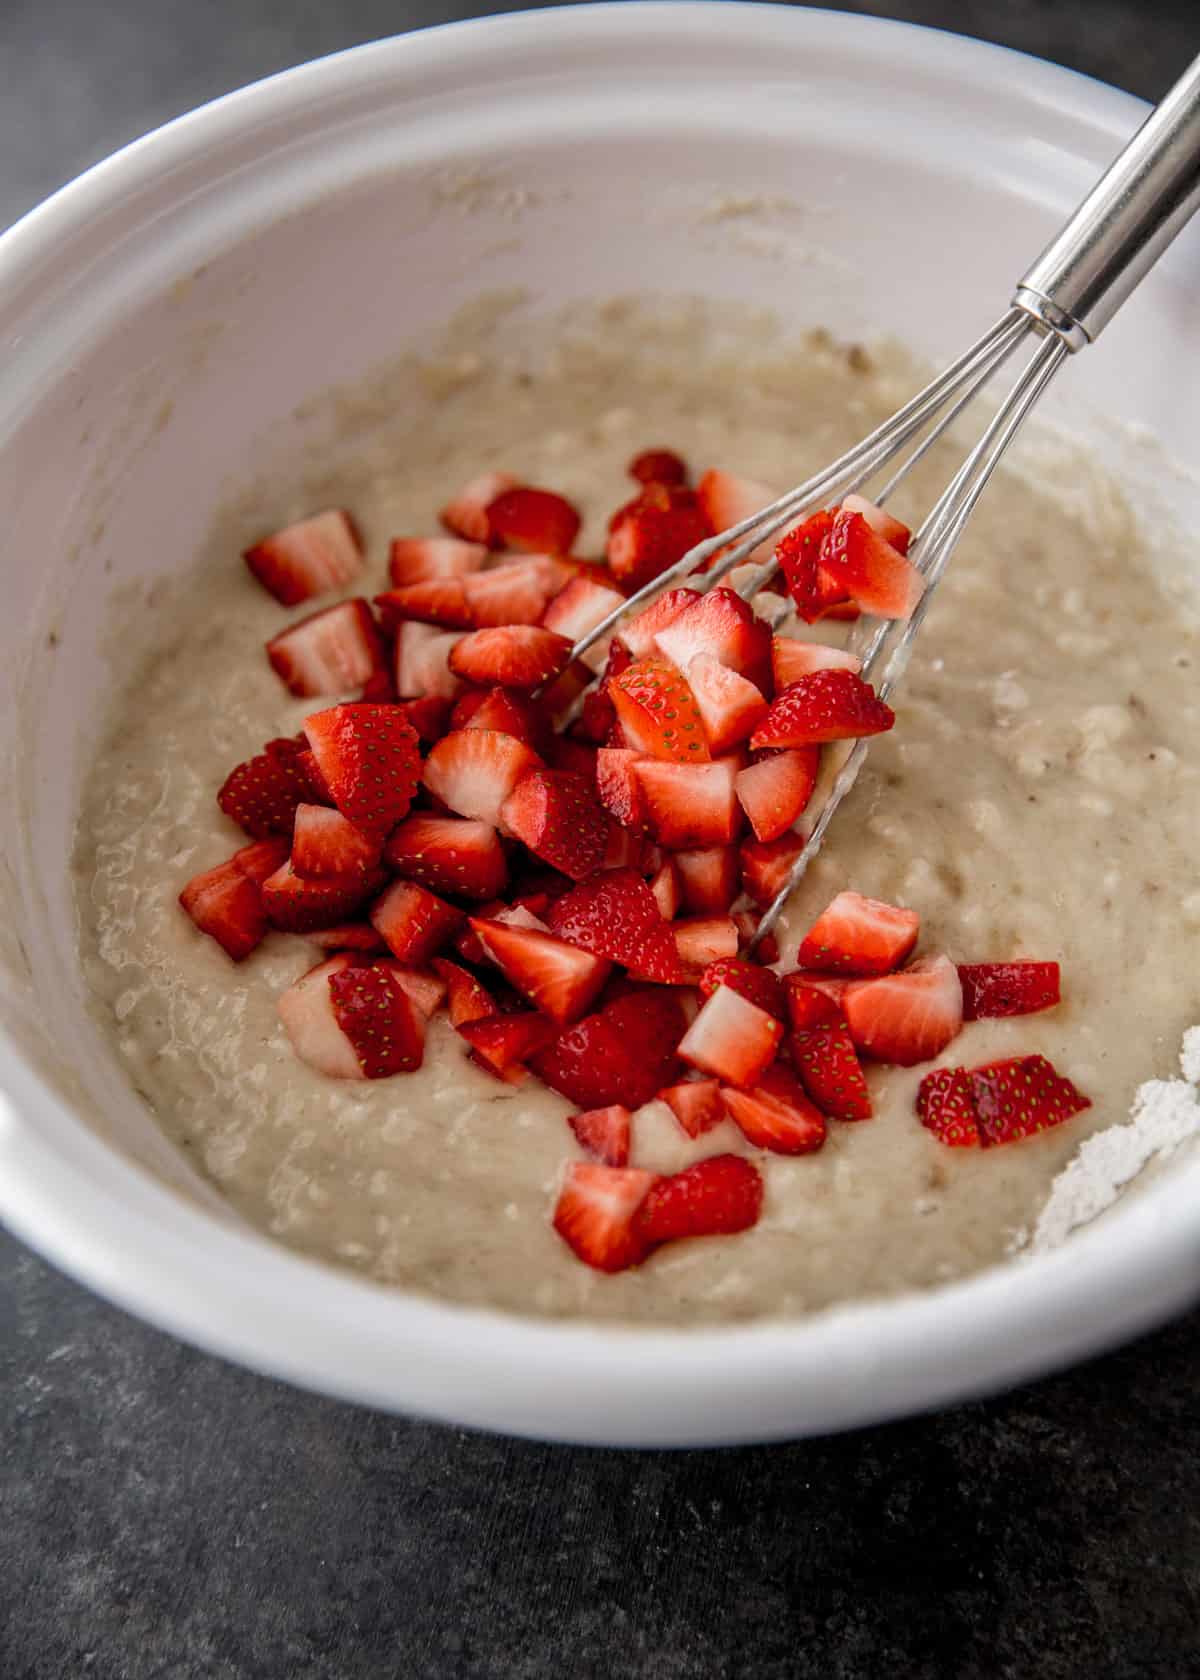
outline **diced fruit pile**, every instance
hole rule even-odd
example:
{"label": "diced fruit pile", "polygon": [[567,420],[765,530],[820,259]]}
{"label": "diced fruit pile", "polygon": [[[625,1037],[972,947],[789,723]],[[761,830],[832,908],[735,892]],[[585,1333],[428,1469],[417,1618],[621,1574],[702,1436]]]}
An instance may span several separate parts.
{"label": "diced fruit pile", "polygon": [[[843,891],[808,930],[793,973],[777,975],[775,940],[762,939],[753,961],[740,954],[804,844],[796,826],[816,787],[823,744],[891,729],[894,720],[846,652],[776,633],[730,588],[671,588],[576,660],[572,647],[693,546],[773,499],[769,489],[714,470],[691,489],[686,464],[670,451],[649,450],[629,465],[639,491],[612,517],[604,563],[575,556],[580,514],[564,497],[494,472],[470,483],[440,515],[449,535],[394,539],[386,593],[340,601],[288,625],[266,645],[269,663],[291,695],[332,701],[231,771],[216,798],[250,842],[185,886],[180,901],[196,926],[240,962],[273,930],[305,937],[327,954],[279,999],[279,1015],[298,1057],[329,1078],[378,1080],[421,1067],[428,1020],[443,1007],[474,1064],[513,1086],[535,1076],[574,1106],[568,1127],[589,1160],[571,1165],[553,1217],[555,1229],[584,1262],[608,1272],[634,1265],[667,1240],[742,1231],[758,1221],[764,1192],[760,1170],[745,1157],[719,1153],[671,1176],[636,1168],[637,1109],[661,1099],[691,1139],[730,1119],[755,1149],[796,1156],[822,1148],[829,1124],[867,1120],[873,1111],[863,1058],[908,1066],[939,1056],[967,1020],[1046,1008],[1059,1000],[1056,963],[955,966],[944,954],[911,960],[920,928],[917,914]],[[908,529],[859,497],[785,535],[776,556],[801,616],[907,615],[921,596],[921,576],[907,559]],[[1087,1102],[1041,1058],[929,1074],[917,1102],[921,1121],[948,1144],[1006,1142],[1066,1119]],[[332,510],[284,529],[246,551],[249,570],[285,606],[357,583],[365,561],[350,515]]]}

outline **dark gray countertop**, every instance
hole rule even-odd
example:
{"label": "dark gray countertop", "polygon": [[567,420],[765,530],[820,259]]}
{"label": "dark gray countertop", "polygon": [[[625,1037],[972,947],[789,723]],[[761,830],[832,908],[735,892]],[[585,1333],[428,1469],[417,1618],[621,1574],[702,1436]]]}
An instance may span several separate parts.
{"label": "dark gray countertop", "polygon": [[[535,1680],[565,1674],[646,1680],[884,1680],[1142,1680],[1200,1675],[1200,1478],[1195,1390],[1200,1386],[1200,1314],[1103,1360],[1010,1397],[847,1437],[766,1449],[674,1455],[573,1451],[484,1438],[314,1399],[188,1350],[99,1302],[0,1235],[0,1680],[348,1680],[378,1675]],[[113,146],[202,100],[292,63],[397,30],[498,8],[410,0],[0,0],[0,226]],[[1065,62],[1151,98],[1158,95],[1200,43],[1198,0],[896,0],[847,8],[963,30]]]}

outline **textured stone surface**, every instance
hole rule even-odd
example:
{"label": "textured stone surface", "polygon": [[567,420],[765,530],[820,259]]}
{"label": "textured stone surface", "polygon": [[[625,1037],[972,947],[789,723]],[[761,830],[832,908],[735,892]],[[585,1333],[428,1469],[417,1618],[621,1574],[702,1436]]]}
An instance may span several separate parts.
{"label": "textured stone surface", "polygon": [[[378,1676],[537,1680],[562,1674],[648,1680],[877,1680],[1175,1679],[1200,1671],[1200,1469],[1195,1451],[1200,1315],[1083,1369],[996,1401],[838,1439],[746,1451],[626,1455],[507,1442],[381,1416],[297,1393],[181,1347],[86,1294],[0,1236],[0,1680],[349,1680]],[[8,0],[0,6],[0,225],[112,147],[205,98],[302,59],[389,32],[477,10],[383,0]],[[911,0],[847,8],[958,28],[1066,62],[1152,98],[1196,46],[1196,1]]]}

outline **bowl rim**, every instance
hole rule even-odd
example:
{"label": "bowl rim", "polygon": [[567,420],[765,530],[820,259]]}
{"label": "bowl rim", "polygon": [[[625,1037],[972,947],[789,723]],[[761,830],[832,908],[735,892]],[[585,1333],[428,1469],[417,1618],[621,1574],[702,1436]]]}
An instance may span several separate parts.
{"label": "bowl rim", "polygon": [[[1173,1314],[1200,1294],[1200,1215],[1189,1173],[1175,1175],[1052,1253],[992,1268],[939,1288],[834,1307],[803,1317],[704,1328],[655,1328],[590,1320],[545,1320],[460,1305],[373,1283],[302,1256],[249,1229],[223,1223],[108,1146],[57,1095],[0,1027],[0,1214],[19,1237],[82,1283],[158,1327],[249,1368],[343,1399],[515,1434],[604,1445],[678,1446],[767,1440],[854,1427],[994,1390],[1099,1351]],[[1144,102],[1092,79],[1003,47],[912,24],[841,12],[724,0],[620,0],[466,20],[356,47],[273,75],[174,119],[98,163],[0,234],[0,276],[29,274],[87,220],[203,152],[311,103],[420,73],[425,62],[551,39],[577,53],[614,34],[723,37],[737,23],[787,40],[850,44],[867,56],[920,53],[924,66],[1039,102],[1111,134],[1114,149],[1146,112]],[[1020,65],[1020,95],[1012,93],[1013,66]]]}

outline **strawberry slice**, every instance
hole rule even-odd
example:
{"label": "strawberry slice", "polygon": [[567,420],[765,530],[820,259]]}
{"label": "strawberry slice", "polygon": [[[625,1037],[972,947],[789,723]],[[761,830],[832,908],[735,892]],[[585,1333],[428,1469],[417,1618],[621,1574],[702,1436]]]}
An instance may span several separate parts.
{"label": "strawberry slice", "polygon": [[654,482],[648,483],[642,493],[621,511],[609,533],[606,555],[612,574],[631,590],[637,590],[661,574],[712,533],[696,493],[684,487]]}
{"label": "strawberry slice", "polygon": [[217,792],[219,808],[249,835],[256,838],[291,834],[297,807],[311,798],[311,789],[303,767],[297,762],[301,751],[294,743],[287,743],[289,753],[268,750],[236,766]]}
{"label": "strawberry slice", "polygon": [[375,869],[380,860],[380,846],[378,841],[362,833],[337,810],[318,805],[302,804],[297,807],[291,854],[293,872],[305,879],[340,878],[344,880],[367,874]]}
{"label": "strawberry slice", "polygon": [[245,563],[261,584],[285,606],[293,606],[314,595],[348,584],[363,568],[363,547],[350,515],[343,510],[328,510],[283,528],[244,551]]}
{"label": "strawberry slice", "polygon": [[543,616],[551,591],[545,567],[545,557],[538,556],[516,564],[508,564],[464,578],[462,585],[472,623],[478,628],[537,625]]}
{"label": "strawberry slice", "polygon": [[[718,469],[711,469],[703,474],[697,486],[697,493],[713,533],[720,533],[763,509],[778,497],[775,491],[759,481],[734,475]],[[770,538],[753,549],[749,558],[752,563],[761,563],[770,557],[772,546]]]}
{"label": "strawberry slice", "polygon": [[730,916],[680,918],[670,925],[678,956],[690,978],[699,978],[699,972],[713,963],[735,957],[738,950],[739,936],[736,924]]}
{"label": "strawberry slice", "polygon": [[663,1086],[672,1083],[681,1071],[676,1049],[686,1026],[686,1016],[675,994],[666,990],[642,989],[622,996],[563,1031],[551,1046],[531,1056],[529,1062],[541,1080],[582,1109],[604,1107],[619,1103],[633,1111],[650,1101]]}
{"label": "strawberry slice", "polygon": [[855,1045],[877,1059],[910,1066],[938,1055],[958,1033],[962,1024],[962,990],[955,965],[942,955],[920,960],[905,970],[876,979],[850,983],[841,1001]]}
{"label": "strawberry slice", "polygon": [[720,585],[704,594],[655,636],[656,645],[661,655],[685,672],[699,655],[708,654],[719,664],[743,676],[762,692],[770,685],[772,633],[770,629],[732,589]]}
{"label": "strawberry slice", "polygon": [[780,1021],[727,984],[721,984],[706,999],[679,1046],[679,1055],[691,1065],[724,1081],[741,1086],[754,1086],[775,1058],[784,1030]]}
{"label": "strawberry slice", "polygon": [[825,1116],[808,1098],[794,1075],[779,1063],[766,1070],[751,1090],[722,1088],[722,1099],[730,1116],[753,1145],[775,1153],[797,1155],[815,1152],[823,1146],[827,1132]]}
{"label": "strawberry slice", "polygon": [[397,587],[374,598],[384,632],[393,636],[405,621],[416,621],[452,629],[470,629],[475,623],[461,578],[454,577],[432,579]]}
{"label": "strawberry slice", "polygon": [[426,788],[454,813],[498,827],[502,807],[523,775],[539,766],[538,756],[524,743],[508,733],[484,729],[464,729],[448,734],[432,748],[426,759],[422,777]]}
{"label": "strawberry slice", "polygon": [[213,938],[234,962],[243,961],[258,945],[269,929],[258,884],[239,864],[236,857],[190,879],[179,894],[179,903],[199,930]]}
{"label": "strawberry slice", "polygon": [[553,1227],[581,1261],[597,1270],[612,1274],[639,1264],[650,1251],[645,1239],[635,1230],[634,1217],[649,1188],[656,1182],[656,1175],[647,1171],[578,1162],[570,1164],[554,1210]]}
{"label": "strawberry slice", "polygon": [[409,699],[396,702],[400,710],[421,741],[431,745],[446,733],[450,716],[450,706],[448,698],[429,697],[421,699]]}
{"label": "strawberry slice", "polygon": [[371,967],[347,966],[331,974],[328,981],[335,1021],[352,1046],[366,1080],[384,1078],[420,1068],[424,1055],[425,1018],[398,977],[382,962]]}
{"label": "strawberry slice", "polygon": [[539,488],[521,486],[501,491],[487,506],[487,515],[491,541],[510,548],[553,555],[569,554],[581,525],[580,514],[567,499],[556,493]]}
{"label": "strawberry slice", "polygon": [[963,1020],[1006,1017],[1038,1012],[1057,1005],[1061,1001],[1059,964],[1055,962],[1017,961],[997,964],[962,964],[957,968],[963,989]]}
{"label": "strawberry slice", "polygon": [[535,769],[523,776],[504,803],[501,813],[503,825],[545,863],[576,880],[583,880],[604,864],[610,823],[586,779],[567,771]]}
{"label": "strawberry slice", "polygon": [[490,504],[504,493],[518,487],[519,481],[511,475],[500,472],[489,472],[472,479],[439,514],[440,522],[455,535],[473,544],[498,546],[498,539],[493,532],[488,515]]}
{"label": "strawberry slice", "polygon": [[710,756],[701,715],[687,680],[680,671],[663,659],[649,658],[634,661],[606,686],[627,744],[633,750],[667,761],[694,763],[707,761]]}
{"label": "strawberry slice", "polygon": [[836,896],[813,924],[799,947],[798,963],[801,968],[859,976],[885,975],[905,961],[917,943],[921,921],[917,913],[846,890]]}
{"label": "strawberry slice", "polygon": [[358,703],[336,706],[305,719],[304,731],[322,776],[339,810],[364,834],[381,838],[407,813],[422,770],[417,735],[399,707]]}
{"label": "strawberry slice", "polygon": [[768,704],[760,690],[746,678],[722,664],[712,654],[702,653],[691,660],[686,671],[686,679],[700,714],[710,753],[717,757],[747,739],[768,710]]}
{"label": "strawberry slice", "polygon": [[387,949],[379,933],[367,922],[345,922],[326,928],[311,930],[306,936],[310,942],[321,948],[335,952],[383,952]]}
{"label": "strawberry slice", "polygon": [[[606,744],[616,725],[616,711],[603,683],[601,687],[585,695],[579,716],[570,726],[571,735],[586,743],[598,747]],[[613,642],[610,647],[616,648],[619,644]]]}
{"label": "strawberry slice", "polygon": [[429,1020],[440,1008],[446,997],[447,989],[445,982],[428,968],[405,965],[386,955],[377,959],[373,966],[390,972],[404,990],[425,1021]]}
{"label": "strawberry slice", "polygon": [[871,526],[860,512],[842,510],[836,514],[821,556],[822,573],[833,587],[856,602],[863,610],[883,618],[905,620],[910,617],[925,590],[925,579],[915,566]]}
{"label": "strawberry slice", "polygon": [[771,842],[790,831],[810,802],[816,784],[820,762],[820,748],[813,745],[784,750],[762,758],[737,773],[735,782],[737,797],[759,842]]}
{"label": "strawberry slice", "polygon": [[682,880],[678,869],[673,860],[667,859],[650,880],[649,889],[661,916],[667,921],[672,920],[678,913],[682,900]]}
{"label": "strawberry slice", "polygon": [[775,635],[772,644],[772,667],[774,686],[777,693],[804,677],[825,669],[845,669],[857,674],[861,671],[861,659],[846,650],[787,636]]}
{"label": "strawberry slice", "polygon": [[728,957],[709,963],[699,978],[699,989],[703,998],[708,998],[722,985],[727,986],[767,1013],[782,1021],[786,1018],[787,1004],[783,984],[774,972],[744,958]]}
{"label": "strawberry slice", "polygon": [[569,1117],[568,1124],[584,1151],[611,1167],[624,1167],[628,1164],[631,1136],[631,1115],[628,1109],[618,1104],[599,1109],[589,1110]]}
{"label": "strawberry slice", "polygon": [[661,984],[682,984],[686,977],[677,953],[672,931],[660,914],[651,889],[634,869],[624,868],[598,874],[559,897],[548,909],[549,927],[559,937],[588,952],[621,963],[632,973]]}
{"label": "strawberry slice", "polygon": [[678,850],[672,858],[679,874],[683,907],[691,913],[706,916],[722,915],[729,911],[740,890],[738,854],[734,845]]}
{"label": "strawberry slice", "polygon": [[494,1016],[498,1012],[495,1001],[480,982],[459,964],[440,957],[432,960],[433,970],[446,986],[448,1012],[451,1025],[456,1029],[468,1023]]}
{"label": "strawberry slice", "polygon": [[597,752],[596,769],[596,786],[601,803],[624,829],[639,829],[644,825],[645,811],[640,784],[633,767],[639,756],[636,752],[623,748],[602,748]]}
{"label": "strawberry slice", "polygon": [[291,693],[298,696],[341,694],[365,684],[384,669],[383,649],[367,600],[358,598],[321,610],[301,620],[265,643],[268,661]]}
{"label": "strawberry slice", "polygon": [[478,630],[462,638],[450,652],[448,662],[450,672],[464,680],[484,686],[498,685],[518,689],[534,689],[561,673],[569,660],[572,645],[566,638],[536,626],[510,626]]}
{"label": "strawberry slice", "polygon": [[623,606],[625,597],[616,589],[604,586],[591,577],[577,574],[550,602],[543,613],[541,622],[544,627],[564,636],[573,644],[589,633],[612,612]]}
{"label": "strawberry slice", "polygon": [[463,913],[412,881],[397,880],[375,901],[368,917],[394,956],[404,963],[419,964],[427,962],[453,935],[463,920]]}
{"label": "strawberry slice", "polygon": [[640,452],[631,460],[626,469],[627,474],[636,481],[644,484],[685,485],[689,476],[686,464],[679,455],[668,449],[657,448]]}
{"label": "strawberry slice", "polygon": [[450,717],[450,727],[455,730],[469,728],[497,731],[511,735],[524,742],[541,756],[550,751],[556,738],[550,718],[541,703],[528,695],[500,687],[487,690],[468,690],[459,699]]}
{"label": "strawberry slice", "polygon": [[360,1080],[367,1078],[354,1046],[343,1031],[335,1014],[330,983],[332,978],[350,969],[355,959],[343,953],[323,961],[307,972],[281,995],[277,1004],[278,1015],[297,1057],[326,1077]]}
{"label": "strawberry slice", "polygon": [[379,870],[347,879],[306,879],[297,874],[289,860],[261,885],[263,907],[270,923],[281,931],[307,933],[336,926],[356,914],[379,888],[385,877]]}
{"label": "strawberry slice", "polygon": [[240,848],[233,856],[232,861],[242,873],[259,886],[288,860],[290,849],[288,841],[282,837],[273,837]]}
{"label": "strawberry slice", "polygon": [[951,1147],[977,1147],[981,1140],[973,1102],[970,1076],[964,1068],[939,1068],[923,1077],[917,1090],[916,1107],[921,1123],[942,1142]]}
{"label": "strawberry slice", "polygon": [[749,741],[752,749],[796,747],[816,743],[874,735],[890,730],[894,724],[894,713],[859,676],[846,669],[823,669],[799,680],[779,694]]}
{"label": "strawberry slice", "polygon": [[507,884],[509,867],[496,829],[481,821],[422,813],[411,814],[392,831],[384,850],[385,861],[398,874],[438,893],[485,901],[499,896]]}
{"label": "strawberry slice", "polygon": [[691,1138],[699,1137],[724,1121],[726,1114],[718,1081],[710,1079],[699,1079],[664,1087],[657,1096],[669,1106],[683,1131]]}
{"label": "strawberry slice", "polygon": [[827,604],[820,577],[821,565],[833,525],[833,514],[820,510],[786,533],[776,546],[774,557],[782,573],[789,593],[799,615],[807,622],[812,622],[821,616],[822,607]]}
{"label": "strawberry slice", "polygon": [[479,571],[487,558],[487,548],[481,543],[470,542],[452,537],[392,539],[389,550],[389,578],[394,588],[441,579],[460,578]]}
{"label": "strawberry slice", "polygon": [[803,835],[788,832],[771,842],[746,841],[738,848],[743,889],[756,905],[766,909],[786,884],[795,861],[803,850],[805,842]]}
{"label": "strawberry slice", "polygon": [[473,1056],[490,1071],[502,1077],[554,1041],[558,1029],[554,1023],[541,1015],[530,1011],[523,1011],[465,1020],[456,1028],[471,1047]]}
{"label": "strawberry slice", "polygon": [[730,757],[703,763],[670,763],[648,757],[639,757],[630,766],[640,788],[650,832],[658,843],[670,849],[693,849],[731,844],[736,838],[741,818],[734,785],[739,761]]}
{"label": "strawberry slice", "polygon": [[1091,1102],[1042,1055],[1034,1055],[992,1063],[969,1071],[971,1094],[981,1144],[986,1147],[1027,1138],[1058,1125],[1091,1106]]}
{"label": "strawberry slice", "polygon": [[831,1025],[845,1025],[840,999],[850,982],[840,982],[842,992],[837,996],[832,995],[822,984],[813,984],[814,980],[823,978],[795,972],[784,977],[783,982],[787,1004],[787,1017],[794,1032],[800,1034]]}
{"label": "strawberry slice", "polygon": [[657,651],[656,637],[659,631],[667,628],[689,607],[701,599],[700,593],[691,589],[679,587],[671,589],[654,600],[629,621],[621,625],[618,634],[621,642],[633,657],[639,659],[655,655]]}
{"label": "strawberry slice", "polygon": [[844,1022],[838,1021],[793,1034],[789,1042],[792,1062],[809,1096],[826,1115],[845,1121],[863,1120],[872,1117],[872,1107],[866,1079],[858,1059],[850,1033]]}
{"label": "strawberry slice", "polygon": [[434,699],[453,700],[461,687],[459,680],[449,669],[448,657],[462,637],[456,632],[447,632],[436,627],[410,620],[402,623],[397,631],[394,649],[394,673],[396,692],[401,699]]}
{"label": "strawberry slice", "polygon": [[858,513],[865,519],[868,525],[902,555],[907,556],[912,537],[911,529],[879,506],[858,493],[852,493],[843,497],[839,510],[846,513]]}
{"label": "strawberry slice", "polygon": [[609,975],[611,964],[551,934],[483,918],[472,918],[471,926],[486,956],[499,967],[507,979],[544,1015],[561,1026],[578,1019],[600,991]]}
{"label": "strawberry slice", "polygon": [[649,1246],[685,1238],[735,1234],[755,1226],[760,1218],[763,1196],[763,1180],[756,1166],[738,1155],[722,1154],[697,1162],[681,1171],[659,1179],[649,1187],[634,1216],[634,1229]]}
{"label": "strawberry slice", "polygon": [[[483,965],[487,960],[483,949],[468,923],[458,931],[453,943],[456,951],[465,961],[477,966]],[[526,915],[524,908],[518,906],[513,912],[501,898],[478,907],[478,914],[486,919],[499,919],[510,914]],[[531,918],[532,925],[536,925],[537,919]]]}

